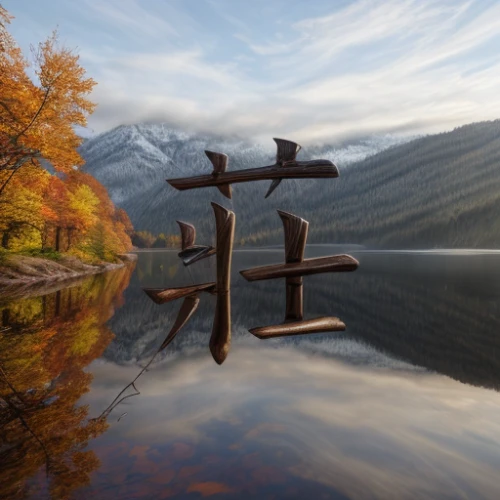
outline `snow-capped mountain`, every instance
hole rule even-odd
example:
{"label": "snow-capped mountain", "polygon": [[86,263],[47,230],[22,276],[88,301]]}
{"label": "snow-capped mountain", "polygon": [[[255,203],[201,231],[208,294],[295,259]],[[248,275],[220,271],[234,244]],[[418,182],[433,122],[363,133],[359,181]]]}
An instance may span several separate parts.
{"label": "snow-capped mountain", "polygon": [[[197,135],[171,129],[163,125],[142,125],[122,126],[88,140],[82,145],[80,151],[86,162],[85,169],[107,187],[112,200],[128,212],[135,227],[159,233],[177,232],[176,219],[188,220],[196,224],[202,234],[206,225],[212,227],[209,201],[216,201],[228,207],[237,209],[237,213],[245,219],[249,219],[250,212],[254,215],[257,207],[293,209],[303,190],[314,186],[326,186],[318,181],[284,181],[269,200],[263,200],[269,181],[235,185],[233,201],[226,199],[215,189],[210,188],[183,192],[177,191],[165,182],[166,178],[187,176],[211,172],[212,168],[204,153],[206,149],[229,154],[229,170],[242,169],[274,164],[275,148],[271,137],[267,146],[234,139]],[[331,159],[340,168],[406,140],[400,137],[387,135],[367,139],[344,145],[306,148],[299,153],[299,157],[304,159],[321,158]]]}

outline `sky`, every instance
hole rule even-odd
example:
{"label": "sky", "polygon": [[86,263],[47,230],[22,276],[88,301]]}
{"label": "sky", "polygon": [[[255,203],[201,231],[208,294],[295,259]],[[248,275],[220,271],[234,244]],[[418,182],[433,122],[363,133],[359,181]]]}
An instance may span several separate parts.
{"label": "sky", "polygon": [[91,97],[99,105],[89,120],[89,134],[100,133],[122,124],[145,122],[162,123],[190,131],[228,135],[264,141],[276,136],[311,144],[345,140],[377,134],[416,134],[442,132],[473,121],[500,119],[500,0],[65,0],[0,0],[1,4],[15,17],[9,29],[25,53],[57,28],[63,45],[77,50],[82,65],[98,83]]}

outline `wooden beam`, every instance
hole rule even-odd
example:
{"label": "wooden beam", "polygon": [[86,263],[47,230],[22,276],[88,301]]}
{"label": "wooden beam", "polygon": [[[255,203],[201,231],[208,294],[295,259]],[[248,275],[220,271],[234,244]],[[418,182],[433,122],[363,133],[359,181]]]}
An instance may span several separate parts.
{"label": "wooden beam", "polygon": [[[303,219],[290,213],[278,210],[278,213],[282,221],[284,229],[285,245],[285,261],[289,264],[296,262],[302,262],[304,258],[309,223]],[[286,277],[286,297],[285,322],[303,319],[303,280],[302,276]]]}
{"label": "wooden beam", "polygon": [[235,213],[213,202],[211,204],[214,211],[216,223],[216,261],[217,267],[216,290],[217,300],[211,337],[209,345],[213,358],[218,364],[222,364],[226,358],[230,348],[231,340],[231,319],[230,286],[232,254],[235,226]]}
{"label": "wooden beam", "polygon": [[216,250],[211,246],[194,245],[184,249],[178,253],[178,257],[183,261],[184,266],[188,266],[198,261],[211,256],[215,254]]}
{"label": "wooden beam", "polygon": [[195,245],[196,235],[196,230],[194,225],[178,220],[176,221],[179,226],[181,233],[181,250],[183,251]]}
{"label": "wooden beam", "polygon": [[259,327],[253,328],[249,330],[253,335],[260,339],[265,339],[306,334],[323,333],[329,332],[344,331],[346,327],[344,323],[339,318],[333,317],[322,317],[313,319],[293,322],[289,322],[277,325]]}
{"label": "wooden beam", "polygon": [[197,293],[202,291],[211,293],[215,293],[216,283],[214,282],[209,282],[203,284],[172,288],[143,288],[144,292],[157,304],[162,304],[185,297],[197,294]]}
{"label": "wooden beam", "polygon": [[194,313],[198,307],[200,300],[198,295],[191,295],[186,297],[185,297],[177,316],[175,321],[169,333],[160,347],[158,351],[165,349],[174,339],[179,331],[184,327]]}
{"label": "wooden beam", "polygon": [[284,166],[277,164],[269,166],[251,169],[241,170],[182,178],[166,179],[170,185],[179,190],[186,190],[207,187],[270,179],[309,178],[335,178],[339,176],[338,168],[329,160],[315,160],[311,161],[296,161]]}
{"label": "wooden beam", "polygon": [[301,262],[280,264],[258,267],[240,271],[240,274],[248,281],[253,281],[280,278],[285,278],[332,272],[346,272],[355,271],[359,265],[359,261],[348,255],[336,255],[326,257],[306,259]]}

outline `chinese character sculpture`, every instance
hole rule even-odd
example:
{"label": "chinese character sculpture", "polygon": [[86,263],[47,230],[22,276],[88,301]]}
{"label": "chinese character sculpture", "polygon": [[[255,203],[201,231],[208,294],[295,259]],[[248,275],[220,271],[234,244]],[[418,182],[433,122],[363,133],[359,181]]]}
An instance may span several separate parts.
{"label": "chinese character sculpture", "polygon": [[269,179],[273,180],[265,197],[267,198],[285,178],[336,178],[339,174],[337,167],[330,161],[321,159],[308,161],[296,161],[296,156],[301,148],[296,142],[274,138],[277,145],[277,154],[275,164],[265,167],[227,172],[228,156],[224,154],[208,151],[204,151],[214,167],[212,174],[186,178],[179,178],[166,180],[170,185],[179,190],[186,190],[211,186],[216,186],[226,198],[232,198],[231,184]]}
{"label": "chinese character sculpture", "polygon": [[[231,338],[230,276],[235,226],[235,213],[212,202],[216,225],[216,247],[195,245],[196,231],[194,225],[177,220],[181,231],[182,247],[178,255],[186,266],[216,254],[216,281],[174,288],[149,288],[143,289],[156,304],[163,304],[180,298],[184,299],[175,322],[157,353],[170,344],[194,313],[200,302],[199,294],[205,292],[215,295],[217,299],[209,347],[215,361],[221,365],[229,353]],[[288,212],[277,211],[284,225],[285,243],[285,263],[260,267],[241,271],[241,275],[248,281],[285,278],[286,286],[286,309],[283,323],[250,329],[250,333],[262,339],[284,336],[345,330],[345,324],[337,317],[322,317],[303,320],[303,276],[321,273],[354,271],[359,263],[350,255],[339,255],[310,259],[304,259],[309,222]],[[187,178],[169,179],[168,183],[177,189],[183,190],[215,186],[228,198],[232,197],[231,184],[267,179],[272,180],[266,198],[274,191],[284,178],[334,178],[339,176],[337,167],[329,160],[299,161],[296,156],[301,147],[294,142],[281,139],[274,139],[277,145],[277,153],[275,165],[232,172],[227,172],[228,158],[226,154],[204,151],[214,167],[212,174]]]}
{"label": "chinese character sculpture", "polygon": [[355,271],[359,264],[357,260],[348,255],[337,255],[303,260],[304,256],[309,223],[303,219],[286,212],[277,210],[284,226],[285,238],[285,264],[271,265],[240,271],[242,275],[247,281],[286,278],[286,306],[284,322],[278,325],[253,328],[249,331],[257,337],[263,339],[293,335],[345,330],[345,324],[336,317],[324,317],[308,320],[303,320],[303,276],[329,272],[340,272]]}

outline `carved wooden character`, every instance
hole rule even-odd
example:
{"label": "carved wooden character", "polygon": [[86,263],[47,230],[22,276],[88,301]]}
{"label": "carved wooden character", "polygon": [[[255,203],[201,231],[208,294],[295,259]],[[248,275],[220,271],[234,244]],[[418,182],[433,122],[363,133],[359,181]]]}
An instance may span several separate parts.
{"label": "carved wooden character", "polygon": [[285,318],[283,324],[253,328],[248,330],[254,335],[261,339],[303,334],[319,333],[331,331],[340,331],[345,330],[345,324],[336,317],[322,317],[309,320],[303,320],[303,287],[302,276],[327,272],[344,272],[356,270],[359,264],[357,260],[348,255],[340,255],[309,259],[304,259],[305,248],[308,229],[308,222],[290,213],[278,211],[284,226],[285,242],[285,264],[271,265],[240,271],[247,281],[282,278],[286,278],[286,305]]}
{"label": "carved wooden character", "polygon": [[339,174],[337,167],[330,161],[321,159],[309,161],[296,160],[296,156],[301,148],[296,142],[274,138],[277,145],[277,154],[275,164],[269,166],[230,172],[226,172],[228,161],[228,156],[222,153],[204,151],[214,167],[211,175],[203,175],[185,178],[167,179],[168,183],[178,190],[184,190],[215,186],[228,198],[232,198],[231,184],[269,179],[273,181],[265,197],[267,198],[285,178],[336,178]]}
{"label": "carved wooden character", "polygon": [[216,254],[217,270],[216,282],[212,282],[172,288],[143,288],[147,295],[157,304],[163,304],[181,298],[185,298],[172,329],[159,350],[164,349],[175,337],[192,315],[198,306],[199,300],[198,295],[202,292],[206,292],[216,295],[217,299],[211,336],[209,344],[210,350],[215,361],[220,365],[225,360],[230,349],[231,337],[230,277],[235,225],[235,213],[215,203],[212,203],[216,222],[216,250],[212,247],[203,247],[194,245],[195,239],[195,229],[192,225],[180,222],[182,238],[182,250],[178,256],[188,259],[187,265],[214,253]]}
{"label": "carved wooden character", "polygon": [[196,233],[195,227],[191,224],[180,221],[177,221],[181,231],[181,251],[178,255],[182,260],[184,265],[187,266],[217,253],[214,247],[210,246],[195,245]]}
{"label": "carved wooden character", "polygon": [[215,213],[216,225],[216,252],[217,274],[216,289],[215,291],[217,299],[213,325],[210,341],[210,350],[215,361],[220,365],[225,360],[230,349],[231,337],[230,276],[231,272],[232,256],[236,218],[234,213],[213,202],[211,204]]}

